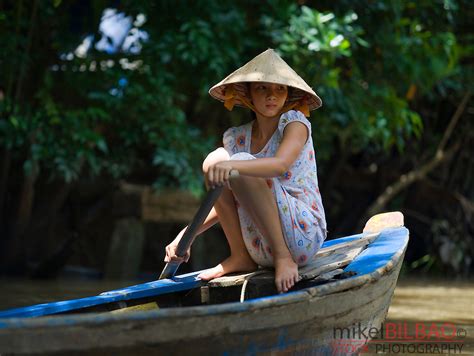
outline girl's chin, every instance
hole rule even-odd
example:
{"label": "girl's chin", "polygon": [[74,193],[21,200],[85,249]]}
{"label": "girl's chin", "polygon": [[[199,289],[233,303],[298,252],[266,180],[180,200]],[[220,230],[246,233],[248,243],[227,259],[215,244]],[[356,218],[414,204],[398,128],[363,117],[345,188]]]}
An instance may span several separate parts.
{"label": "girl's chin", "polygon": [[268,117],[274,117],[278,115],[281,109],[277,107],[273,108],[269,108],[265,107],[265,109],[259,111],[265,116]]}

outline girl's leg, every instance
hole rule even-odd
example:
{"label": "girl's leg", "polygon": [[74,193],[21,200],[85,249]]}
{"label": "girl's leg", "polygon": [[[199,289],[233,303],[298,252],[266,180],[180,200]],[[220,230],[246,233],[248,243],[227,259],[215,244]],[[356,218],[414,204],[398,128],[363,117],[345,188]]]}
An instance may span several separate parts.
{"label": "girl's leg", "polygon": [[[232,192],[224,185],[223,191],[214,206],[217,213],[219,220],[229,244],[231,255],[220,264],[209,270],[200,274],[199,277],[204,280],[209,280],[223,275],[229,273],[239,271],[253,271],[257,269],[257,264],[253,261],[248,252],[243,241],[240,223]],[[208,155],[203,164],[203,172],[207,172],[209,166],[220,161],[229,160],[229,155],[223,148],[219,148]],[[208,182],[206,181],[206,188],[209,189]]]}
{"label": "girl's leg", "polygon": [[[265,179],[241,176],[231,181],[232,193],[226,186],[216,204],[215,208],[231,249],[231,256],[223,262],[207,272],[202,273],[199,277],[206,280],[212,279],[234,271],[248,271],[255,270],[257,266],[250,256],[244,244],[238,215],[233,196],[237,197],[238,201],[249,214],[272,248],[275,271],[275,283],[278,291],[285,292],[293,286],[298,280],[298,267],[292,257],[284,239],[277,206],[273,193],[268,187]],[[229,154],[221,147],[210,154],[203,163],[203,171],[207,172],[208,166],[223,160],[229,160]]]}
{"label": "girl's leg", "polygon": [[298,267],[293,259],[284,239],[277,205],[272,191],[268,186],[265,179],[245,176],[242,176],[230,182],[234,194],[237,198],[239,202],[250,215],[272,249],[275,271],[275,284],[279,292],[286,292],[299,280]]}

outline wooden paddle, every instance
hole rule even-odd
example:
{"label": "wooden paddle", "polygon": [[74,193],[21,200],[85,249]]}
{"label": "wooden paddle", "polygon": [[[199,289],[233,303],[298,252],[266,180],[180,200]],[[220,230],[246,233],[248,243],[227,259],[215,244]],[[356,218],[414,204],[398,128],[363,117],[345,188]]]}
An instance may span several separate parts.
{"label": "wooden paddle", "polygon": [[[186,252],[191,246],[194,241],[198,230],[205,220],[221,193],[223,188],[222,186],[218,186],[210,189],[194,217],[178,244],[176,251],[176,255],[180,257],[185,256]],[[159,279],[163,279],[170,278],[174,276],[181,263],[182,262],[168,262],[161,273]],[[230,179],[234,179],[240,176],[237,170],[233,169],[230,173]]]}

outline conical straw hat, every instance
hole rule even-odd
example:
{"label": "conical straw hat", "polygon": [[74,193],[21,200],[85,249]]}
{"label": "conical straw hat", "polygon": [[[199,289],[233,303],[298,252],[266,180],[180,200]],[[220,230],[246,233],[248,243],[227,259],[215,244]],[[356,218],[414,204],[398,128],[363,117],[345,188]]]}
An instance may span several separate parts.
{"label": "conical straw hat", "polygon": [[266,82],[286,85],[292,87],[284,109],[286,111],[292,108],[302,111],[307,116],[309,116],[309,111],[319,108],[322,104],[321,100],[308,84],[272,49],[268,49],[229,75],[224,79],[209,90],[209,94],[214,98],[224,102],[225,107],[232,111],[233,106],[249,107],[255,111],[247,87],[247,82]]}

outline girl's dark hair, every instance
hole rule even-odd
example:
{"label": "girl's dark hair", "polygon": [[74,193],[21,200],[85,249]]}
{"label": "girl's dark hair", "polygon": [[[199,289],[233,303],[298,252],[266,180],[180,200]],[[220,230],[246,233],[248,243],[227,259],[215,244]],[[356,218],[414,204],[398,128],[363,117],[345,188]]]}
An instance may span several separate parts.
{"label": "girl's dark hair", "polygon": [[[249,99],[250,99],[251,95],[250,92],[251,94],[251,82],[246,82],[246,87]],[[250,110],[250,115],[252,120],[256,120],[257,119],[256,114],[253,110]]]}

